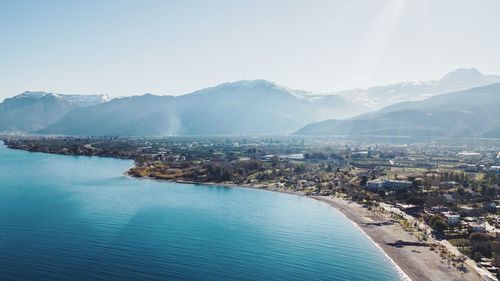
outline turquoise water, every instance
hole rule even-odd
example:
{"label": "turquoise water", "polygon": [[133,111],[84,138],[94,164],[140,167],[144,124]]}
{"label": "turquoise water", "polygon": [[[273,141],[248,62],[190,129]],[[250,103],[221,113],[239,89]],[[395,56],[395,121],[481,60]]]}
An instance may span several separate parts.
{"label": "turquoise water", "polygon": [[303,197],[250,189],[180,184],[128,178],[122,173],[132,165],[131,161],[101,158],[62,156],[11,150],[0,144],[0,280],[399,280],[398,274],[382,252],[337,211],[323,203]]}

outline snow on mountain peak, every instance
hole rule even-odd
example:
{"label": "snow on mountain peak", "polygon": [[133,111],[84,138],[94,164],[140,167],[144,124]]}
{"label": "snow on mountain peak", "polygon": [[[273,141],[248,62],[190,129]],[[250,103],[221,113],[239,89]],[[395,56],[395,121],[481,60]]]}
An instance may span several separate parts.
{"label": "snow on mountain peak", "polygon": [[449,81],[458,82],[474,80],[483,78],[485,75],[476,69],[474,68],[460,68],[456,70],[449,73],[445,75],[441,78],[441,81]]}

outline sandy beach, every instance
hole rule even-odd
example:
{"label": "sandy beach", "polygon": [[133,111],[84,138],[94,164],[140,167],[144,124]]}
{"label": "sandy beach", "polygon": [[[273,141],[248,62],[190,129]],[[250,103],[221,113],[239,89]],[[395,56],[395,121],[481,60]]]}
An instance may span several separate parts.
{"label": "sandy beach", "polygon": [[332,206],[341,212],[354,223],[360,227],[363,232],[367,235],[389,256],[406,275],[410,279],[414,281],[427,280],[431,281],[446,280],[483,280],[475,271],[467,266],[467,274],[450,265],[440,257],[438,253],[430,250],[430,247],[418,246],[410,246],[396,247],[385,244],[387,242],[394,242],[398,240],[417,242],[417,239],[404,230],[399,224],[385,225],[367,225],[367,223],[376,221],[372,217],[371,212],[356,203],[352,203],[340,198],[334,198],[327,196],[311,196],[311,198],[324,202]]}

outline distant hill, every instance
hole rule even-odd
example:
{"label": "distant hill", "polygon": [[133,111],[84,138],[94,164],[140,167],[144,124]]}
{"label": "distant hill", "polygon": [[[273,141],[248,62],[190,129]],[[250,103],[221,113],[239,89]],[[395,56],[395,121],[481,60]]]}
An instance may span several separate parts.
{"label": "distant hill", "polygon": [[59,122],[37,132],[49,134],[90,135],[223,135],[246,134],[283,134],[290,133],[308,123],[329,118],[337,118],[345,116],[352,116],[356,107],[338,96],[318,96],[307,92],[289,89],[264,80],[246,80],[219,85],[177,97],[148,95],[116,99],[110,102],[75,110],[67,114]]}
{"label": "distant hill", "polygon": [[23,133],[38,130],[46,127],[60,120],[63,115],[72,110],[79,107],[95,105],[96,104],[107,101],[107,97],[103,95],[64,95],[42,92],[25,92],[16,96],[4,100],[0,105],[0,132],[10,132]]}
{"label": "distant hill", "polygon": [[331,93],[340,96],[356,104],[362,104],[370,110],[361,113],[377,110],[389,105],[406,101],[417,101],[442,94],[484,86],[500,82],[500,75],[486,75],[473,68],[466,69],[462,68],[449,73],[445,75],[439,80],[411,82],[405,82],[394,84],[363,89],[357,89]]}
{"label": "distant hill", "polygon": [[303,135],[382,135],[413,136],[467,136],[500,137],[500,83],[490,85],[428,98],[422,101],[397,103],[375,112],[365,114],[345,120],[328,120],[310,124],[297,131],[296,134]]}

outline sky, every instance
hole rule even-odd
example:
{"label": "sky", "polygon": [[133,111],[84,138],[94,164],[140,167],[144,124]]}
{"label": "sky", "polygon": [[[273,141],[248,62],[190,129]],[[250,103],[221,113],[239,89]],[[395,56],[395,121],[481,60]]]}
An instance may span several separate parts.
{"label": "sky", "polygon": [[274,0],[148,1],[106,0],[66,1],[46,0],[26,1],[0,0],[0,100],[28,90],[38,90],[58,93],[107,94],[113,97],[149,93],[164,95],[178,95],[225,82],[246,79],[266,79],[289,87],[323,93],[339,90],[380,85],[403,81],[438,79],[448,72],[460,67],[474,67],[487,74],[500,74],[500,1],[422,0]]}

